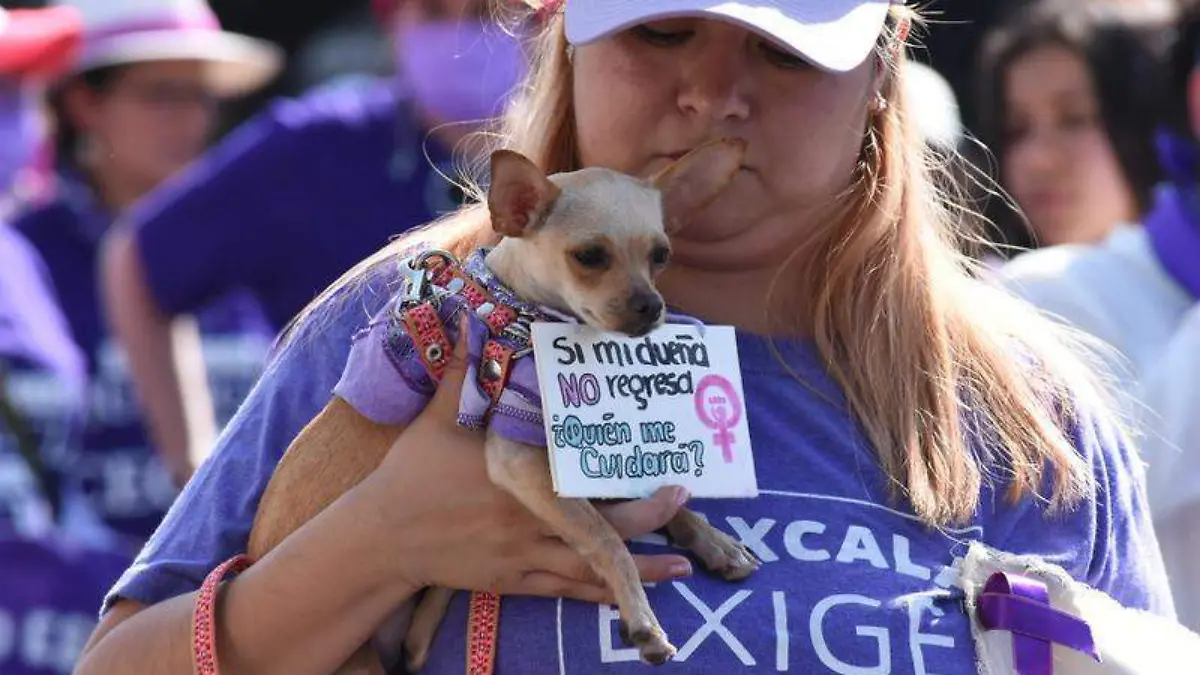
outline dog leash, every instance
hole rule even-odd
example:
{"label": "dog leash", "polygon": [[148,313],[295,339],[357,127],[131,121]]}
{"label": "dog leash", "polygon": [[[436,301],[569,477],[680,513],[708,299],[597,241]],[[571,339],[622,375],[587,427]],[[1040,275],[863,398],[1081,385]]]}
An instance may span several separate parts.
{"label": "dog leash", "polygon": [[[405,262],[406,289],[403,299],[397,310],[413,341],[416,352],[434,379],[441,380],[453,348],[438,311],[441,302],[452,296],[459,296],[466,307],[486,323],[490,334],[483,350],[478,383],[495,406],[508,380],[514,360],[531,351],[530,316],[498,300],[484,285],[467,273],[454,254],[440,250],[428,250]],[[195,675],[220,675],[216,645],[216,605],[223,580],[246,570],[255,562],[243,553],[227,560],[209,573],[202,584],[193,606],[193,659]],[[500,610],[500,596],[491,592],[474,591],[470,596],[466,652],[466,675],[492,675],[495,668]]]}

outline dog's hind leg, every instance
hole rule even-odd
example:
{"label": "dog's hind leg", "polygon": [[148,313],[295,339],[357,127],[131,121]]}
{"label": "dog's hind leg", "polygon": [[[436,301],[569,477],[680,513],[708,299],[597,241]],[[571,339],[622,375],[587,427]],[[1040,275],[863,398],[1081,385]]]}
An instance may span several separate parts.
{"label": "dog's hind leg", "polygon": [[747,547],[713,526],[688,509],[681,509],[666,527],[668,534],[674,542],[695,554],[703,563],[707,570],[728,580],[742,580],[759,568],[760,562]]}
{"label": "dog's hind leg", "polygon": [[489,433],[486,445],[488,472],[492,481],[512,494],[579,554],[614,593],[621,616],[623,636],[637,648],[643,660],[653,664],[666,663],[677,651],[669,642],[650,605],[632,555],[616,531],[587,499],[559,498],[554,494],[546,449],[513,442]]}
{"label": "dog's hind leg", "polygon": [[454,595],[455,590],[439,587],[428,587],[414,610],[412,621],[404,639],[405,662],[409,673],[416,674],[425,666],[434,637]]}

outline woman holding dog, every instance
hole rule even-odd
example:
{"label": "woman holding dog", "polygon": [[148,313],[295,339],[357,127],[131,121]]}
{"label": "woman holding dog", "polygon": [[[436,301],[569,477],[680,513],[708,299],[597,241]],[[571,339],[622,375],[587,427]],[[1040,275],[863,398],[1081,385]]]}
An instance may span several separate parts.
{"label": "woman holding dog", "polygon": [[[902,95],[911,9],[885,0],[743,3],[570,0],[547,8],[528,96],[507,119],[500,139],[551,174],[596,165],[647,177],[709,139],[734,136],[748,143],[744,164],[722,196],[672,238],[673,260],[658,282],[671,308],[713,324],[735,325],[761,494],[754,500],[695,501],[689,505],[748,546],[764,565],[737,585],[704,574],[653,536],[689,496],[669,487],[650,498],[601,507],[634,548],[653,606],[689,672],[976,672],[970,629],[952,567],[970,541],[1046,559],[1126,605],[1173,616],[1135,455],[1066,338],[1021,304],[976,284],[956,250],[954,216],[934,189]],[[464,364],[453,363],[429,406],[399,437],[379,469],[222,589],[215,624],[220,667],[227,672],[331,673],[399,607],[424,586],[497,590],[503,598],[495,666],[499,673],[635,673],[645,668],[620,640],[608,593],[583,560],[487,479],[480,437],[455,423]],[[324,405],[343,372],[353,335],[393,292],[401,251],[422,240],[461,254],[495,240],[483,210],[472,206],[368,259],[302,316],[225,436],[111,596],[79,673],[192,673],[193,610],[203,578],[244,549],[259,499],[285,447]],[[461,673],[465,659],[466,596],[459,594],[440,628],[425,673]]]}

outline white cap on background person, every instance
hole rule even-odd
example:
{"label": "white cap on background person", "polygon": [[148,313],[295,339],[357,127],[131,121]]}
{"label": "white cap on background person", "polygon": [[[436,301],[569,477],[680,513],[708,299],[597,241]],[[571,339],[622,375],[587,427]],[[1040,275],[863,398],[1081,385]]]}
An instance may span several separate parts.
{"label": "white cap on background person", "polygon": [[229,97],[247,94],[263,87],[279,73],[283,65],[283,51],[272,43],[222,30],[218,18],[205,0],[56,0],[56,5],[72,7],[79,11],[84,25],[83,45],[71,72],[81,72],[97,68],[151,61],[176,60],[196,60],[206,62],[209,83],[215,95]]}

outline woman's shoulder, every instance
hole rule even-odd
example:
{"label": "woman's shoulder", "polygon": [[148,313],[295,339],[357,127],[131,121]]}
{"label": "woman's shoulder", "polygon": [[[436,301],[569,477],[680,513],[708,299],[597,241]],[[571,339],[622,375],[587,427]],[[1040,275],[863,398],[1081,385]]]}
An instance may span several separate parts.
{"label": "woman's shoulder", "polygon": [[29,240],[34,246],[43,251],[67,239],[78,238],[87,241],[98,241],[111,224],[111,216],[98,206],[92,188],[73,169],[61,167],[43,198],[23,204],[12,216],[11,225]]}
{"label": "woman's shoulder", "polygon": [[374,79],[314,88],[297,97],[276,99],[259,116],[289,133],[314,139],[357,133],[393,123],[402,99],[389,82]]}
{"label": "woman's shoulder", "polygon": [[49,198],[41,202],[28,205],[14,214],[11,223],[13,228],[32,240],[41,235],[47,234],[76,222],[82,218],[85,210],[79,199],[73,198],[74,187],[66,184],[59,184]]}
{"label": "woman's shoulder", "polygon": [[24,358],[74,378],[81,378],[84,370],[81,355],[70,334],[70,330],[53,290],[52,283],[44,262],[34,246],[19,232],[0,220],[0,350],[4,350],[0,356]]}
{"label": "woman's shoulder", "polygon": [[313,352],[331,349],[343,356],[348,354],[355,335],[374,322],[395,298],[403,281],[399,260],[383,259],[343,282],[337,282],[303,311],[282,332],[271,353],[270,362],[274,363],[286,357],[294,358],[293,353],[303,354],[302,358],[312,358]]}
{"label": "woman's shoulder", "polygon": [[1118,402],[1121,394],[1079,359],[1069,367],[1039,362],[1048,354],[1030,352],[1016,355],[1029,358],[1029,377],[1056,381],[1053,398],[1046,401],[1047,413],[1059,426],[1070,450],[1077,454],[1083,476],[1079,491],[1058,502],[1050,499],[1065,469],[1046,467],[1038,491],[1012,502],[1007,471],[987,471],[980,517],[987,544],[1012,553],[1035,554],[1058,563],[1077,579],[1111,594],[1126,605],[1168,614],[1172,611],[1163,566],[1150,516],[1145,469],[1137,450],[1135,430]]}

